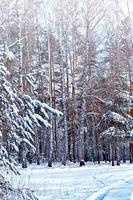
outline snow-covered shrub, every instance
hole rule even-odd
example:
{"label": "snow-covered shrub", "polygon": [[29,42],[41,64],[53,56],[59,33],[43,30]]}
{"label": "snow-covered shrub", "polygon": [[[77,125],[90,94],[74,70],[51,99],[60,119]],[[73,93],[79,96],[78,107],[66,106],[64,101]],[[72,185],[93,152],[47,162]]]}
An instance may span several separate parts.
{"label": "snow-covered shrub", "polygon": [[7,180],[6,182],[4,178],[1,174],[0,176],[0,199],[3,200],[14,200],[12,199],[17,200],[38,200],[37,196],[36,198],[33,192],[27,189],[14,189]]}

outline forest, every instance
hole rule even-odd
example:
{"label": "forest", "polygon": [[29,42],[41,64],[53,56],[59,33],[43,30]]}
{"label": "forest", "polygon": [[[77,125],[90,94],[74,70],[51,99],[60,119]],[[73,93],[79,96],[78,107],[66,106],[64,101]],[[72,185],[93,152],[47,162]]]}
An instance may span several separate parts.
{"label": "forest", "polygon": [[[25,168],[34,163],[38,164],[47,163],[48,167],[52,167],[54,162],[61,162],[65,167],[68,162],[79,163],[79,166],[85,166],[87,161],[100,164],[104,162],[109,163],[113,166],[128,161],[133,162],[133,16],[132,18],[133,4],[128,0],[123,1],[115,0],[48,0],[0,0],[0,168],[19,174],[17,167],[19,165]],[[1,174],[0,181],[4,181]]]}

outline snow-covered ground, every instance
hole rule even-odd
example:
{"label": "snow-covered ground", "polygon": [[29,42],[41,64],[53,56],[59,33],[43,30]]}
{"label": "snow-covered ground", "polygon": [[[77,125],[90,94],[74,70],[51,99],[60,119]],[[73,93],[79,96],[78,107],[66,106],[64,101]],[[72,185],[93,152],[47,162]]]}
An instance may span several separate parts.
{"label": "snow-covered ground", "polygon": [[122,164],[121,166],[117,166],[113,167],[109,165],[94,165],[89,163],[84,167],[78,167],[78,165],[74,165],[70,164],[66,167],[59,166],[59,164],[55,164],[53,168],[47,168],[44,164],[39,166],[33,165],[24,170],[20,168],[21,176],[13,176],[8,177],[13,185],[17,187],[30,188],[34,190],[38,196],[40,200],[104,200],[133,200],[133,164]]}

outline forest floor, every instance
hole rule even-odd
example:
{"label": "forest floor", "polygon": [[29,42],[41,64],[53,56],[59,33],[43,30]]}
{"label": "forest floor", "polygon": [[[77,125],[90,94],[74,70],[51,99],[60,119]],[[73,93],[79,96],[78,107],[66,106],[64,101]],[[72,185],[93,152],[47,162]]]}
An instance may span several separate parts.
{"label": "forest floor", "polygon": [[69,165],[65,167],[61,166],[61,164],[57,163],[52,168],[48,168],[45,163],[39,166],[35,165],[30,166],[26,169],[20,169],[21,175],[19,176],[11,175],[7,177],[11,182],[13,186],[21,188],[30,188],[35,191],[40,200],[129,200],[133,200],[133,164],[121,164],[121,166],[117,166],[113,167],[108,164],[96,165],[89,163],[84,167],[78,167],[78,164],[73,164],[69,163]]}

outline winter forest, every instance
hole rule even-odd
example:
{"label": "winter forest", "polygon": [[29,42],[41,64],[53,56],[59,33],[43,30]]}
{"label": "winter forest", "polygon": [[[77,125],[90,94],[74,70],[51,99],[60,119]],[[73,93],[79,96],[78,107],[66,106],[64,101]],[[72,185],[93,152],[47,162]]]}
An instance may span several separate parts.
{"label": "winter forest", "polygon": [[[55,163],[60,163],[64,168],[70,164],[79,168],[81,174],[81,169],[89,169],[88,163],[94,166],[115,166],[110,170],[117,169],[121,169],[121,165],[133,168],[132,164],[133,160],[133,4],[132,0],[32,0],[0,0],[0,200],[38,200],[40,196],[35,196],[31,188],[26,189],[24,188],[14,189],[10,181],[9,182],[5,179],[12,174],[11,176],[20,176],[22,170],[27,170],[34,166],[37,170],[41,166],[43,170],[54,170]],[[51,200],[70,199],[66,196],[61,198],[59,197],[44,198]],[[106,198],[92,198],[88,196],[88,200],[94,199],[101,200]],[[84,199],[81,195],[80,197],[71,199],[80,200]]]}

